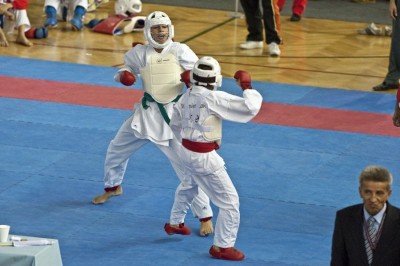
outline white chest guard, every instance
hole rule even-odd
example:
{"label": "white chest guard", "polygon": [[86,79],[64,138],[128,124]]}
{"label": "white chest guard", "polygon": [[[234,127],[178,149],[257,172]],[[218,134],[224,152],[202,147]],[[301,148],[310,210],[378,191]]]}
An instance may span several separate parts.
{"label": "white chest guard", "polygon": [[174,51],[163,54],[155,53],[148,56],[146,66],[140,69],[140,73],[142,77],[143,84],[145,92],[149,93],[153,98],[157,102],[164,104],[172,102],[175,98],[183,92],[183,84],[180,80],[180,74],[184,71],[177,60]]}
{"label": "white chest guard", "polygon": [[200,131],[205,140],[210,141],[215,141],[220,144],[222,136],[222,120],[218,117],[214,115],[208,115],[204,120],[200,116],[200,108],[207,108],[206,97],[212,91],[206,91],[199,97],[197,97],[197,101],[194,105],[190,105],[189,97],[185,97],[184,110],[184,116],[182,120],[182,124],[183,128],[191,128]]}

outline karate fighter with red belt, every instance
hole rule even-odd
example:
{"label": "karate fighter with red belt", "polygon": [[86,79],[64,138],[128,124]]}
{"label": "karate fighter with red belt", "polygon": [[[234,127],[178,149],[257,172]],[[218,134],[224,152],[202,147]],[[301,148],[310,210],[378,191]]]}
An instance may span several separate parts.
{"label": "karate fighter with red belt", "polygon": [[[198,60],[190,72],[190,81],[188,81],[188,71],[183,73],[182,78],[186,83],[192,83],[191,87],[179,100],[175,106],[170,125],[174,133],[184,146],[182,159],[189,179],[182,180],[181,187],[190,187],[191,189],[181,190],[176,193],[174,204],[171,211],[170,222],[165,225],[164,229],[169,234],[187,234],[191,231],[184,223],[186,212],[190,205],[191,200],[198,194],[199,188],[207,194],[212,202],[219,208],[219,212],[215,228],[214,242],[209,251],[210,255],[215,258],[229,260],[243,260],[245,256],[241,251],[234,248],[240,221],[239,198],[236,190],[226,170],[224,161],[216,151],[221,144],[222,133],[221,128],[222,119],[242,123],[246,123],[256,116],[260,109],[263,99],[259,92],[252,89],[250,76],[248,72],[240,70],[236,72],[234,76],[243,91],[243,97],[236,96],[222,91],[216,91],[222,82],[221,70],[218,62],[214,58],[206,56]],[[184,201],[187,205],[181,205]]]}

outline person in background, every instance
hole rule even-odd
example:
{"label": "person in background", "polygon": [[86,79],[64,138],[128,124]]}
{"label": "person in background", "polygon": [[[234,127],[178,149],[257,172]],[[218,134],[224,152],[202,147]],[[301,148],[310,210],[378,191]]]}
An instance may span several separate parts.
{"label": "person in background", "polygon": [[71,25],[73,30],[78,30],[76,31],[82,30],[83,26],[83,18],[87,11],[88,5],[88,0],[45,0],[44,5],[44,10],[46,15],[46,19],[44,25],[45,27],[54,28],[58,26],[58,21],[57,17],[61,16],[63,20],[69,22]]}
{"label": "person in background", "polygon": [[14,15],[10,12],[7,10],[3,10],[0,5],[0,47],[7,47],[9,44],[5,34],[2,28],[3,26],[4,16],[7,16],[7,19],[11,21],[15,20],[14,19]]}
{"label": "person in background", "polygon": [[265,32],[265,38],[266,42],[269,46],[269,55],[275,57],[280,56],[281,53],[279,45],[283,43],[279,33],[280,29],[280,15],[279,8],[277,4],[277,0],[261,0],[262,12],[261,11],[259,0],[240,0],[244,12],[247,25],[248,33],[245,43],[240,44],[240,49],[256,49],[263,48],[263,25]]}
{"label": "person in background", "polygon": [[336,217],[332,241],[331,266],[359,266],[363,265],[386,266],[396,266],[400,265],[400,209],[390,204],[389,199],[391,195],[393,178],[391,173],[385,168],[380,166],[368,166],[363,170],[359,176],[359,194],[362,199],[363,203],[354,205],[340,210],[336,213]]}
{"label": "person in background", "polygon": [[33,43],[28,39],[38,39],[47,38],[48,34],[47,29],[43,27],[37,28],[31,26],[27,11],[29,0],[0,0],[0,14],[4,14],[4,30],[3,34],[0,33],[1,46],[8,46],[8,42],[5,34],[14,32],[14,29],[17,29],[17,33],[16,42],[23,45],[28,46],[33,46]]}
{"label": "person in background", "polygon": [[[292,14],[290,20],[290,21],[297,22],[301,20],[302,16],[307,4],[307,0],[293,0],[292,10]],[[278,2],[279,10],[282,11],[286,0],[278,0]]]}
{"label": "person in background", "polygon": [[373,87],[373,91],[384,91],[393,89],[397,89],[399,87],[400,69],[400,20],[398,17],[398,7],[400,0],[389,0],[389,13],[392,19],[391,45],[389,57],[389,62],[388,71],[384,80],[383,83]]}

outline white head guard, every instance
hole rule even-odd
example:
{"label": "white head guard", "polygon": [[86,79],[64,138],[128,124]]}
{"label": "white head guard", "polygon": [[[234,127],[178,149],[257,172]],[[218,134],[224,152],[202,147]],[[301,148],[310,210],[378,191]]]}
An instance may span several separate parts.
{"label": "white head guard", "polygon": [[195,84],[204,85],[213,85],[215,90],[222,85],[222,80],[221,69],[219,63],[214,58],[209,56],[206,56],[199,59],[195,64],[192,70],[190,75],[191,83]]}
{"label": "white head guard", "polygon": [[[169,17],[166,13],[159,11],[155,11],[148,15],[145,21],[145,25],[144,32],[145,38],[153,48],[162,49],[164,48],[171,42],[174,36],[174,28]],[[156,26],[158,25],[167,25],[169,29],[169,34],[168,39],[165,43],[161,44],[157,42],[152,38],[151,33],[151,27]]]}
{"label": "white head guard", "polygon": [[132,15],[140,13],[142,10],[142,2],[139,0],[116,0],[115,3],[115,12],[117,15],[128,16],[128,17]]}

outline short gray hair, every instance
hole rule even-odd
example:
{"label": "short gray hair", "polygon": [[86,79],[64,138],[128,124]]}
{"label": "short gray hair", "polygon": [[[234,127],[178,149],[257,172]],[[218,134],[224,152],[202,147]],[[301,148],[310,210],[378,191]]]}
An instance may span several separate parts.
{"label": "short gray hair", "polygon": [[388,189],[391,190],[391,188],[393,180],[392,174],[385,168],[381,166],[371,165],[372,166],[368,166],[360,173],[359,177],[359,181],[360,187],[364,181],[381,182],[387,183],[388,185]]}

